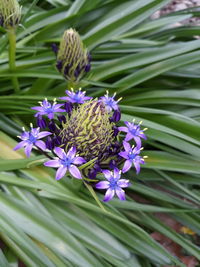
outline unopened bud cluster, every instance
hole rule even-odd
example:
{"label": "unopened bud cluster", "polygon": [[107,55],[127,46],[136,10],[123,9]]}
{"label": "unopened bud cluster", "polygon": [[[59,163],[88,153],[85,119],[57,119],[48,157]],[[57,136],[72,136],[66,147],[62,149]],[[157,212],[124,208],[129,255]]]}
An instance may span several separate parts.
{"label": "unopened bud cluster", "polygon": [[21,16],[21,8],[17,0],[0,0],[0,26],[4,27],[7,30],[14,28],[19,24]]}
{"label": "unopened bud cluster", "polygon": [[90,68],[90,62],[91,58],[90,55],[87,50],[84,46],[82,41],[79,35],[75,30],[71,29],[65,31],[61,40],[59,50],[58,48],[57,55],[57,62],[56,66],[59,72],[68,80],[72,82],[76,82],[80,80],[86,72],[89,72]]}

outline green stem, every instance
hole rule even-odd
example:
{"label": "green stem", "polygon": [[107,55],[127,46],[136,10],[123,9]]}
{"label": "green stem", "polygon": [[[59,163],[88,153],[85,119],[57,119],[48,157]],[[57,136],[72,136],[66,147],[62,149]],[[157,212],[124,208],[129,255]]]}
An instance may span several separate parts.
{"label": "green stem", "polygon": [[[16,38],[15,31],[12,27],[12,29],[7,30],[9,42],[9,64],[10,72],[13,73],[15,72],[16,68],[15,60],[16,52]],[[11,78],[14,89],[17,94],[20,90],[20,89],[17,77],[13,77]]]}
{"label": "green stem", "polygon": [[84,183],[85,185],[95,200],[100,208],[105,212],[108,212],[106,210],[99,200],[95,192],[92,187],[93,186],[91,186],[85,182]]}

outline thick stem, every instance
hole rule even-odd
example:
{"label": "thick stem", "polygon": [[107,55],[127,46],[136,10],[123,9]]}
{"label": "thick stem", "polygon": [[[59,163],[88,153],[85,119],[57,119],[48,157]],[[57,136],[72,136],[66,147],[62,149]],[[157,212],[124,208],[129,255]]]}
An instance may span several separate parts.
{"label": "thick stem", "polygon": [[[10,72],[13,73],[15,72],[16,68],[15,62],[16,50],[16,38],[15,31],[12,27],[12,29],[7,30],[9,42],[9,64]],[[20,90],[20,89],[17,77],[13,77],[11,78],[14,89],[17,94]]]}

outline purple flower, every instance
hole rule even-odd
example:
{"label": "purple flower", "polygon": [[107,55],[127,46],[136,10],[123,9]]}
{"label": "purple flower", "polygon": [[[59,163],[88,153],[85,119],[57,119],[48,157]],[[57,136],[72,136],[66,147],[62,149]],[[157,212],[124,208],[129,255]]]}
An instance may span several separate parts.
{"label": "purple flower", "polygon": [[106,94],[107,95],[105,95],[102,97],[100,97],[100,101],[102,101],[105,105],[108,112],[111,112],[113,110],[117,110],[119,109],[118,104],[118,103],[121,99],[116,100],[118,101],[114,100],[116,93],[113,93],[115,94],[111,97],[108,96],[108,90]]}
{"label": "purple flower", "polygon": [[126,159],[126,160],[123,167],[122,172],[124,173],[128,171],[132,166],[132,163],[135,167],[137,175],[140,171],[140,164],[144,164],[145,163],[143,158],[140,155],[139,157],[140,151],[141,149],[137,147],[133,148],[131,148],[130,144],[124,141],[123,144],[125,151],[120,152],[119,155],[122,157]]}
{"label": "purple flower", "polygon": [[57,157],[53,160],[47,161],[47,162],[43,164],[48,167],[58,168],[57,172],[56,173],[56,180],[58,180],[62,178],[66,173],[68,170],[72,176],[78,179],[82,179],[81,174],[79,170],[75,165],[79,165],[86,162],[82,157],[76,156],[76,147],[72,147],[66,154],[65,151],[59,147],[56,147],[54,150],[55,154],[59,157],[57,159]]}
{"label": "purple flower", "polygon": [[32,151],[33,146],[35,146],[41,149],[42,150],[46,150],[46,146],[44,142],[42,140],[38,140],[40,139],[47,136],[53,134],[47,131],[40,132],[40,128],[32,128],[30,132],[24,130],[24,132],[19,137],[22,141],[13,149],[16,150],[17,150],[23,147],[25,148],[25,153],[27,157],[30,157],[31,149]]}
{"label": "purple flower", "polygon": [[141,147],[141,139],[139,138],[147,139],[144,133],[143,134],[143,130],[140,129],[140,124],[142,123],[136,124],[135,125],[133,121],[133,123],[129,122],[125,121],[127,122],[123,122],[125,123],[127,127],[118,127],[119,131],[122,131],[127,133],[125,139],[125,141],[131,141],[129,140],[134,139],[137,145],[137,147]]}
{"label": "purple flower", "polygon": [[115,193],[117,193],[116,194],[120,200],[125,200],[125,193],[123,189],[121,188],[125,188],[129,186],[129,180],[124,179],[120,179],[121,175],[121,171],[119,169],[115,168],[113,172],[112,172],[108,170],[103,170],[102,172],[108,181],[102,181],[97,183],[96,186],[97,189],[107,189],[104,199],[104,202],[110,201],[113,197]]}
{"label": "purple flower", "polygon": [[86,92],[85,91],[83,92],[81,91],[81,87],[77,92],[73,92],[73,89],[70,90],[72,91],[67,90],[65,91],[68,96],[64,97],[60,97],[60,99],[68,101],[72,103],[75,103],[82,104],[86,101],[92,99],[92,97],[86,97],[85,94]]}
{"label": "purple flower", "polygon": [[54,113],[61,112],[67,112],[65,111],[66,110],[59,108],[65,104],[56,104],[55,99],[53,104],[52,104],[47,101],[47,99],[46,99],[41,103],[40,104],[41,106],[32,107],[31,109],[39,111],[35,114],[35,118],[36,117],[40,115],[47,115],[49,119],[53,119],[54,117]]}

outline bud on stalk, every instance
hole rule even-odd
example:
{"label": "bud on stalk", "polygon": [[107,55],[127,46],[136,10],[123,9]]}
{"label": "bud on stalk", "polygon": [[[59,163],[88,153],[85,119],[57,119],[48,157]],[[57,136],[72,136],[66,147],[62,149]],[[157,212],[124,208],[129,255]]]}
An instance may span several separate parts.
{"label": "bud on stalk", "polygon": [[90,56],[86,49],[84,47],[81,39],[79,35],[75,30],[71,29],[65,31],[60,43],[60,45],[57,56],[57,62],[56,66],[58,70],[65,78],[71,82],[76,82],[80,80],[83,76],[84,74],[90,70]]}

